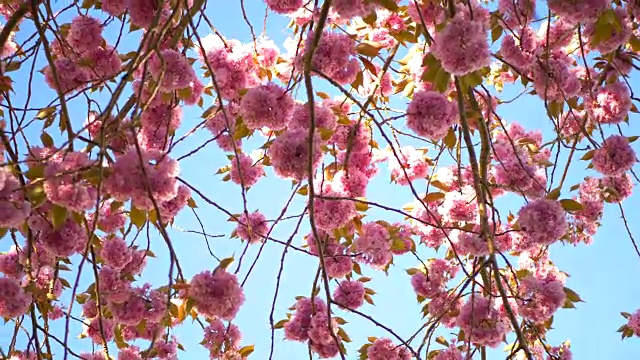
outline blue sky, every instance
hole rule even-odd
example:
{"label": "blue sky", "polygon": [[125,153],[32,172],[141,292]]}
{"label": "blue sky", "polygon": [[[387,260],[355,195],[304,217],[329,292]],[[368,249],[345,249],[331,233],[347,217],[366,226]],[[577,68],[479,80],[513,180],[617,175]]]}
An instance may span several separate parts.
{"label": "blue sky", "polygon": [[[616,206],[606,205],[603,223],[591,246],[553,245],[550,256],[560,269],[570,274],[567,286],[578,292],[585,302],[577,304],[577,309],[559,311],[555,316],[554,329],[548,336],[549,343],[555,346],[569,338],[575,360],[635,359],[640,357],[640,342],[636,339],[621,340],[616,330],[624,321],[619,311],[631,312],[640,307],[640,288],[633,284],[640,271],[640,260],[633,249]],[[283,245],[269,242],[263,247],[251,246],[244,255],[238,276],[242,281],[260,251],[260,255],[245,284],[246,301],[234,322],[239,326],[244,338],[243,345],[255,344],[253,359],[266,359],[269,352],[271,334],[269,319]],[[421,306],[417,303],[405,269],[417,265],[411,256],[398,257],[388,275],[363,266],[363,275],[374,278],[367,286],[375,290],[375,306],[366,304],[361,310],[406,338],[422,326]],[[228,164],[226,155],[213,144],[181,162],[181,176],[222,207],[233,213],[243,212],[239,186],[229,182],[221,182],[222,175],[214,175],[219,168]],[[317,259],[290,249],[286,257],[274,314],[275,321],[285,318],[285,313],[298,295],[309,296],[317,265]],[[226,236],[208,239],[216,257],[224,258],[234,255],[238,259],[244,250],[244,245],[228,236],[234,228],[227,215],[208,205],[194,193],[198,214],[207,233]],[[202,270],[212,270],[219,264],[209,254],[203,237],[174,228],[169,231],[186,277],[190,278]],[[275,178],[269,168],[266,177],[247,192],[248,210],[261,210],[270,220],[277,217],[291,194],[291,182]],[[541,129],[547,140],[552,129],[541,102],[536,96],[526,96],[512,104],[502,105],[498,112],[508,121],[517,121],[529,129]],[[251,40],[250,32],[242,17],[239,1],[209,3],[207,12],[217,30],[225,36],[247,42]],[[370,184],[367,192],[369,200],[397,208],[413,200],[409,188],[389,185],[389,175],[384,164],[380,173]],[[336,309],[336,315],[349,321],[344,327],[353,341],[347,348],[349,352],[347,359],[357,359],[357,350],[370,336],[389,337],[387,333],[364,319]],[[149,262],[142,279],[160,286],[166,283],[169,262],[165,244],[155,231],[151,230],[151,248],[158,257]],[[181,359],[206,359],[207,353],[198,343],[202,338],[202,331],[188,320],[174,332],[188,351],[181,354]],[[274,359],[292,359],[307,358],[307,348],[304,344],[284,341],[282,330],[276,330]],[[267,24],[267,35],[280,46],[289,32],[285,27],[289,19],[270,15]],[[258,35],[262,30],[265,4],[260,0],[245,0],[247,14]],[[175,149],[174,157],[179,157],[208,140],[211,134],[201,129]],[[32,107],[44,107],[54,94],[44,84],[42,75],[37,73],[34,80],[36,89]],[[640,229],[634,210],[640,205],[640,196],[637,192],[624,203],[632,232],[637,233]],[[175,226],[183,229],[200,231],[200,226],[191,210],[187,208],[176,219]],[[200,122],[201,108],[185,108],[182,128],[179,133],[184,134]],[[272,237],[285,241],[290,237],[296,225],[296,218],[280,222],[272,232]],[[78,129],[86,118],[86,100],[78,99],[70,106],[73,124]],[[585,175],[586,162],[575,163],[563,193],[563,198],[570,197],[568,187],[579,182]],[[18,102],[23,103],[28,72],[26,68],[13,73]],[[403,219],[378,209],[370,209],[366,219],[398,221]],[[305,198],[297,195],[286,215],[298,215],[304,207]],[[0,326],[0,346],[6,348],[13,326]],[[622,125],[626,136],[638,134],[637,115],[632,115],[630,125]],[[508,197],[502,200],[502,209],[517,212],[520,202]],[[309,229],[306,220],[292,242],[300,246]],[[85,351],[91,348],[89,340],[72,340],[74,350]],[[122,54],[138,45],[133,34],[122,45]],[[244,152],[250,153],[262,139],[254,136],[253,140],[244,142]],[[443,255],[420,246],[418,252],[423,259]],[[53,324],[53,333],[60,335],[64,329],[64,319]],[[37,124],[26,132],[35,138],[39,135],[41,125]],[[113,44],[116,28],[112,26],[105,35]],[[489,353],[491,359],[503,358],[500,348]],[[80,289],[84,289],[92,277],[85,273]],[[393,106],[400,108],[406,107],[406,99],[398,99]],[[0,250],[6,250],[11,244],[5,239],[0,241]],[[50,133],[57,140],[60,136],[54,125]],[[72,327],[71,339],[79,333],[79,327]],[[36,70],[45,66],[42,56],[37,63]],[[212,98],[205,98],[205,108],[212,104]],[[99,96],[95,99],[103,104],[107,97]],[[201,36],[211,32],[202,26]],[[76,256],[72,263],[77,266],[79,260]],[[230,269],[237,270],[238,260]],[[416,183],[417,188],[424,187],[424,183]],[[68,16],[59,21],[69,21]],[[31,27],[24,29],[28,35]],[[76,277],[66,276],[70,281]]]}

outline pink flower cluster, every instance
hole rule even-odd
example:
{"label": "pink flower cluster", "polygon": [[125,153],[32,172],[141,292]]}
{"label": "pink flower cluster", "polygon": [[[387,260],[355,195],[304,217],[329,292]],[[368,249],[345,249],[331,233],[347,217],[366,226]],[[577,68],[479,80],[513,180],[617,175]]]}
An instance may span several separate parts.
{"label": "pink flower cluster", "polygon": [[412,355],[408,349],[404,346],[399,346],[393,343],[391,339],[385,338],[379,338],[374,341],[372,345],[367,348],[367,358],[371,360],[408,360],[412,358]]}
{"label": "pink flower cluster", "polygon": [[300,342],[309,341],[312,350],[318,354],[321,358],[331,358],[337,355],[340,350],[339,345],[335,343],[334,338],[337,326],[332,323],[332,329],[329,329],[329,325],[326,303],[321,299],[316,297],[312,299],[300,297],[295,306],[295,313],[284,326],[285,337],[286,339]]}
{"label": "pink flower cluster", "polygon": [[442,31],[436,33],[431,50],[434,55],[441,61],[443,69],[454,75],[466,75],[489,65],[491,53],[487,39],[487,27],[482,19],[478,20],[478,13],[475,19],[467,18],[464,13],[458,13],[454,18],[450,19]]}
{"label": "pink flower cluster", "polygon": [[407,127],[413,131],[418,135],[437,141],[443,138],[446,134],[451,125],[458,121],[458,113],[456,104],[448,100],[445,95],[434,91],[421,91],[414,94],[412,99],[407,109]]}
{"label": "pink flower cluster", "polygon": [[[392,157],[389,162],[389,168],[393,180],[400,185],[407,185],[412,181],[419,179],[424,179],[428,176],[429,166],[423,154],[411,146],[404,146],[398,153],[398,158]],[[397,161],[399,157],[400,162]]]}
{"label": "pink flower cluster", "polygon": [[61,43],[57,38],[51,45],[53,53],[56,57],[52,65],[45,67],[44,72],[46,83],[52,88],[64,93],[76,90],[90,81],[100,82],[115,76],[121,69],[122,64],[117,51],[106,43],[102,36],[103,25],[98,19],[88,16],[81,15],[74,18],[66,36],[61,38]]}
{"label": "pink flower cluster", "polygon": [[567,224],[566,214],[562,206],[558,201],[546,199],[537,199],[523,206],[518,213],[518,224],[523,233],[524,238],[518,247],[522,250],[532,249],[537,246],[544,246],[552,243],[564,236],[568,229]]}
{"label": "pink flower cluster", "polygon": [[391,261],[393,257],[391,250],[391,241],[389,231],[382,225],[376,222],[370,222],[362,225],[362,230],[359,237],[356,238],[354,242],[356,252],[360,254],[360,260],[376,269],[384,269]]}
{"label": "pink flower cluster", "polygon": [[[329,31],[324,31],[321,36],[318,44],[313,54],[312,65],[312,71],[324,74],[338,83],[343,85],[348,84],[354,81],[360,69],[359,61],[355,57],[356,53],[354,41],[347,34]],[[296,59],[296,67],[300,72],[304,67],[304,58],[310,49],[315,35],[315,32],[310,32],[304,47],[304,51],[300,51],[300,53]]]}
{"label": "pink flower cluster", "polygon": [[237,235],[243,240],[253,244],[260,242],[265,238],[269,232],[269,227],[266,218],[262,213],[257,211],[247,214],[242,214],[238,219],[238,225],[236,229]]}
{"label": "pink flower cluster", "polygon": [[445,290],[447,282],[455,276],[458,270],[458,267],[443,259],[431,259],[428,263],[426,271],[427,272],[419,271],[414,274],[411,279],[411,283],[416,294],[425,298],[434,298]]}
{"label": "pink flower cluster", "polygon": [[239,310],[245,299],[243,291],[239,284],[235,275],[227,272],[224,269],[220,268],[213,272],[209,271],[205,271],[198,274],[192,278],[188,292],[188,296],[195,301],[195,306],[198,312],[203,315],[210,318],[220,318],[226,320],[230,320],[234,318]]}

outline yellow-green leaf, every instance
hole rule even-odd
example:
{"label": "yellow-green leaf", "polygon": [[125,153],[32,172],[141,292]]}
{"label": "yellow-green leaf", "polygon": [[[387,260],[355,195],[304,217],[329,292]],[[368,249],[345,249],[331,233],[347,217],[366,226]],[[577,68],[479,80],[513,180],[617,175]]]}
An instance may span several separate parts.
{"label": "yellow-green leaf", "polygon": [[445,145],[448,149],[452,149],[456,146],[457,138],[453,128],[449,128],[449,129],[446,135],[443,140],[443,141]]}
{"label": "yellow-green leaf", "polygon": [[226,258],[220,261],[219,268],[227,269],[234,261],[235,260],[233,256],[229,258]]}
{"label": "yellow-green leaf", "polygon": [[549,192],[549,194],[545,197],[548,199],[553,200],[557,200],[559,197],[561,193],[561,189],[559,187]]}
{"label": "yellow-green leaf", "polygon": [[58,229],[66,222],[68,215],[68,210],[64,207],[57,205],[54,204],[51,209],[50,212],[51,219],[54,227],[54,229]]}
{"label": "yellow-green leaf", "polygon": [[254,345],[243,346],[238,352],[242,357],[246,357],[250,355],[250,354],[254,352]]}
{"label": "yellow-green leaf", "polygon": [[584,208],[583,205],[576,201],[571,199],[563,199],[559,201],[561,204],[564,210],[570,212],[582,210]]}
{"label": "yellow-green leaf", "polygon": [[56,110],[56,107],[52,106],[50,107],[44,108],[40,110],[36,116],[36,119],[42,120],[48,117],[53,114]]}
{"label": "yellow-green leaf", "polygon": [[368,210],[369,208],[369,204],[366,202],[362,202],[366,200],[365,198],[356,198],[359,200],[364,200],[362,201],[356,201],[356,205],[355,203],[356,209],[357,211],[364,212]]}
{"label": "yellow-green leaf", "polygon": [[131,223],[137,227],[137,228],[141,228],[147,220],[147,216],[145,212],[139,209],[138,209],[134,206],[132,206],[130,212],[130,217]]}

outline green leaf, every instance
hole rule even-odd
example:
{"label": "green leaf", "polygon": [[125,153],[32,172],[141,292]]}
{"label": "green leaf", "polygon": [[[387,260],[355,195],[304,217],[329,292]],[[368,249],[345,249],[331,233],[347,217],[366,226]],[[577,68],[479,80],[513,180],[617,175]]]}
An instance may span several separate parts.
{"label": "green leaf", "polygon": [[50,107],[44,108],[39,111],[35,118],[39,120],[42,120],[47,118],[52,115],[56,111],[56,107],[52,106]]}
{"label": "green leaf", "polygon": [[119,326],[117,326],[114,333],[115,337],[115,342],[117,346],[118,349],[121,349],[129,347],[129,344],[126,343],[124,339],[122,334],[121,327]]}
{"label": "green leaf", "polygon": [[355,206],[357,211],[364,212],[368,210],[369,208],[369,204],[367,203],[365,198],[356,198],[359,200],[363,200],[361,201],[356,201],[356,202]]}
{"label": "green leaf", "polygon": [[436,338],[436,342],[444,346],[449,347],[449,343],[448,342],[444,337],[445,336],[439,336]]}
{"label": "green leaf", "polygon": [[247,357],[252,353],[254,352],[254,345],[249,345],[241,348],[238,352],[242,357]]}
{"label": "green leaf", "polygon": [[347,333],[345,332],[343,328],[339,328],[337,334],[344,342],[351,342],[351,340]]}
{"label": "green leaf", "polygon": [[50,214],[52,223],[54,227],[54,229],[59,229],[66,221],[68,217],[68,210],[64,207],[55,204],[51,206]]}
{"label": "green leaf", "polygon": [[279,321],[275,324],[274,325],[273,329],[278,329],[283,328],[285,324],[290,320],[288,319],[284,319]]}
{"label": "green leaf", "polygon": [[591,160],[593,157],[595,153],[595,150],[589,150],[589,151],[585,153],[585,155],[580,159],[583,160]]}
{"label": "green leaf", "polygon": [[382,45],[379,44],[375,42],[365,40],[356,46],[356,51],[360,54],[364,56],[371,57],[375,57],[379,52],[381,48],[382,50]]}
{"label": "green leaf", "polygon": [[53,147],[54,143],[53,138],[46,132],[42,132],[40,139],[41,139],[42,143],[45,147]]}
{"label": "green leaf", "polygon": [[147,219],[147,216],[145,212],[139,209],[132,205],[131,207],[130,214],[130,219],[132,224],[133,224],[139,229],[144,225]]}
{"label": "green leaf", "polygon": [[572,199],[563,199],[559,201],[565,211],[572,212],[581,210],[584,208],[583,205],[576,201]]}
{"label": "green leaf", "polygon": [[499,39],[503,32],[503,29],[501,25],[497,24],[497,25],[493,27],[491,33],[492,43],[496,42]]}
{"label": "green leaf", "polygon": [[427,202],[433,202],[442,200],[445,198],[445,194],[440,192],[434,192],[426,195],[423,200]]}
{"label": "green leaf", "polygon": [[378,4],[380,5],[386,9],[392,12],[396,12],[400,9],[399,8],[397,4],[394,0],[373,0],[373,2]]}
{"label": "green leaf", "polygon": [[561,189],[559,187],[549,192],[549,194],[545,197],[548,199],[553,200],[557,200],[559,197],[561,193]]}
{"label": "green leaf", "polygon": [[233,256],[229,258],[226,258],[220,261],[219,268],[227,269],[234,261],[235,260]]}
{"label": "green leaf", "polygon": [[443,141],[445,145],[448,149],[452,149],[456,146],[457,138],[453,128],[449,128],[449,129],[446,135],[443,140]]}
{"label": "green leaf", "polygon": [[583,301],[577,293],[570,289],[566,287],[565,286],[564,291],[567,297],[570,301],[574,303],[579,302],[583,302]]}

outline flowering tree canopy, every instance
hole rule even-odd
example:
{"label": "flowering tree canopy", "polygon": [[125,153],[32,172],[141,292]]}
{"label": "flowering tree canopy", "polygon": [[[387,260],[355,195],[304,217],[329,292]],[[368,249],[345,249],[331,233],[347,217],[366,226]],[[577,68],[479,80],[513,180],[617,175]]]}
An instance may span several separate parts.
{"label": "flowering tree canopy", "polygon": [[[622,204],[637,181],[635,140],[629,129],[639,110],[632,80],[640,66],[640,2],[629,0],[315,0],[236,0],[85,0],[81,2],[1,0],[0,11],[4,18],[0,33],[0,162],[0,318],[0,359],[52,359],[290,359],[278,346],[298,346],[311,358],[460,360],[497,358],[539,360],[571,360],[570,342],[550,342],[548,333],[569,334],[554,326],[554,315],[584,301],[566,284],[569,275],[551,261],[554,248],[590,246],[606,211],[617,211],[628,234],[629,248],[640,254]],[[379,293],[394,293],[401,283],[413,290],[409,298],[397,298],[387,312],[404,311],[402,304],[419,304],[419,329],[393,328],[369,314]],[[240,7],[243,16],[231,20],[251,33],[247,39],[223,32],[209,16],[223,6]],[[250,291],[259,259],[271,251],[272,292]],[[640,310],[618,308],[621,338],[640,336]],[[516,105],[522,114],[537,106],[545,116],[528,125],[500,109]],[[272,335],[257,345],[243,339],[242,332],[266,325]],[[248,301],[259,302],[267,312],[238,319]],[[352,341],[350,333],[370,330],[385,336],[365,336],[366,341]],[[259,8],[264,24],[252,22],[246,12]],[[206,268],[192,266],[202,252],[210,255]],[[189,326],[193,344],[186,345],[178,330]],[[395,275],[394,286],[377,286],[376,279]],[[225,164],[216,173],[211,164],[221,157]],[[200,186],[190,175],[206,177]],[[291,266],[291,255],[305,259]]]}

